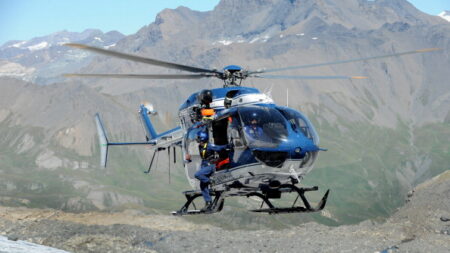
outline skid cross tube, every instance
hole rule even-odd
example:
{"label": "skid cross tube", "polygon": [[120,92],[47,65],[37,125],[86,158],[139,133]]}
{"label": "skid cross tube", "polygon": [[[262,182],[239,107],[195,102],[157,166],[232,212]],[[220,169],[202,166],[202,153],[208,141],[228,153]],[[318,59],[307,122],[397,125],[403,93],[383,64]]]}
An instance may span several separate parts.
{"label": "skid cross tube", "polygon": [[[270,208],[263,208],[251,210],[251,211],[256,212],[262,212],[271,214],[284,213],[297,213],[314,212],[321,211],[325,207],[327,199],[329,194],[330,189],[325,193],[321,200],[315,208],[313,208],[305,196],[305,192],[312,191],[317,191],[318,187],[317,186],[309,188],[299,188],[292,184],[284,184],[279,187],[279,191],[282,193],[296,192],[298,195],[291,207],[277,207],[273,206],[269,199],[266,195],[256,192],[249,193],[247,196],[257,196],[261,198]],[[299,196],[302,201],[304,206],[295,206]]]}
{"label": "skid cross tube", "polygon": [[262,199],[264,204],[265,202],[269,208],[275,208],[268,198],[265,195],[258,192],[252,192],[246,195],[247,197],[256,196]]}

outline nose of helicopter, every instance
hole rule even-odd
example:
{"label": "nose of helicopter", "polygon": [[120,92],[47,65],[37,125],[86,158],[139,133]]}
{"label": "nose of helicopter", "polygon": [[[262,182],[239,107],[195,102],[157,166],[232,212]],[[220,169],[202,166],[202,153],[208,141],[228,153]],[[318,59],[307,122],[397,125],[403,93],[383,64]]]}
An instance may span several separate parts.
{"label": "nose of helicopter", "polygon": [[310,141],[308,142],[295,140],[295,138],[293,138],[281,143],[278,147],[274,148],[256,148],[252,149],[252,153],[257,160],[267,166],[274,167],[282,167],[286,160],[292,159],[296,160],[303,159],[310,153],[319,151],[321,149]]}

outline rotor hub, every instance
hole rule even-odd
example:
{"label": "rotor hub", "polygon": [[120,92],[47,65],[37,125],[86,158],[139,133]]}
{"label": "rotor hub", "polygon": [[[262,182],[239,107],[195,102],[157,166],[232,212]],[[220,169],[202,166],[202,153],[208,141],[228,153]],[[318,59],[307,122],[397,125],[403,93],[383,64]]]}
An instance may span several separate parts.
{"label": "rotor hub", "polygon": [[243,70],[241,66],[235,65],[230,65],[223,68],[223,72],[222,79],[224,82],[224,87],[233,86],[240,86],[243,79],[244,79],[248,76],[247,72]]}

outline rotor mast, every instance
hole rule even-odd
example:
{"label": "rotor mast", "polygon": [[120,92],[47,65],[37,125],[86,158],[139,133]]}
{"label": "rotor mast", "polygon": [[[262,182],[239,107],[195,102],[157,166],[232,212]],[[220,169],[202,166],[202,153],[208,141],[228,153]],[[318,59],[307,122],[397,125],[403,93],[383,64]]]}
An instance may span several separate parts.
{"label": "rotor mast", "polygon": [[226,66],[223,70],[222,81],[223,79],[224,83],[223,87],[236,86],[241,86],[242,80],[246,78],[248,76],[247,72],[243,70],[240,66],[234,65],[228,65],[230,66]]}

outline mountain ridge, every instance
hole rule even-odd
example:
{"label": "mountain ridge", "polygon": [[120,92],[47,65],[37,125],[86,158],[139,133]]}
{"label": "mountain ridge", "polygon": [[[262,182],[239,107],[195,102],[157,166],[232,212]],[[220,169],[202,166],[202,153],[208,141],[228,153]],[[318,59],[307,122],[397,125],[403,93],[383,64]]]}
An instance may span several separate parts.
{"label": "mountain ridge", "polygon": [[71,42],[85,43],[107,48],[113,46],[116,42],[125,36],[117,31],[112,31],[105,33],[97,29],[87,29],[81,33],[73,32],[69,32],[65,30],[56,32],[49,35],[33,38],[29,40],[7,42],[0,47],[0,76],[15,77],[21,78],[22,80],[35,82],[42,85],[60,82],[64,80],[61,76],[63,72],[78,69],[82,66],[87,65],[91,58],[89,55],[81,53],[72,53],[71,49],[62,45]]}

